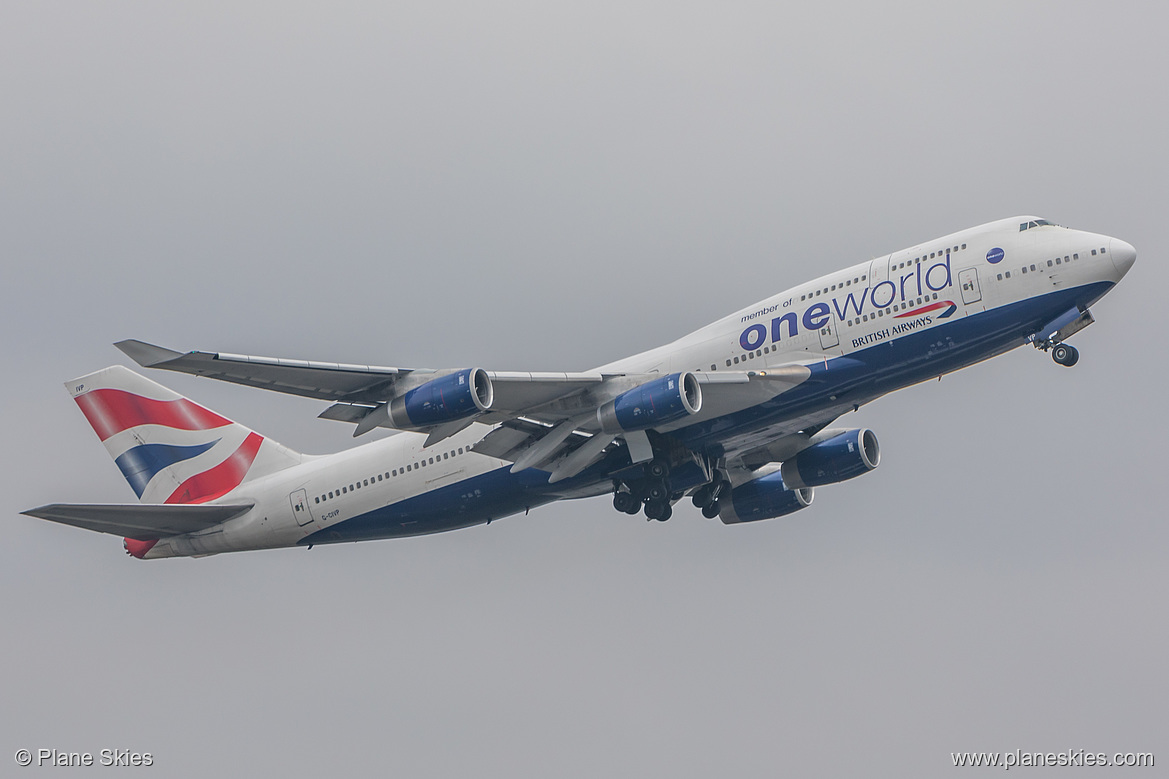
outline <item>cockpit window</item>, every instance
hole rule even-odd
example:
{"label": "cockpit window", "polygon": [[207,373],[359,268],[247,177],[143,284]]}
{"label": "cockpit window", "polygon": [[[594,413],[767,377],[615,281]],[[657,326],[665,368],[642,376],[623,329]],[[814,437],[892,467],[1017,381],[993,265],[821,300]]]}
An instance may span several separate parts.
{"label": "cockpit window", "polygon": [[1030,221],[1020,224],[1020,231],[1023,231],[1041,226],[1058,226],[1053,223],[1044,219],[1038,219],[1036,220]]}

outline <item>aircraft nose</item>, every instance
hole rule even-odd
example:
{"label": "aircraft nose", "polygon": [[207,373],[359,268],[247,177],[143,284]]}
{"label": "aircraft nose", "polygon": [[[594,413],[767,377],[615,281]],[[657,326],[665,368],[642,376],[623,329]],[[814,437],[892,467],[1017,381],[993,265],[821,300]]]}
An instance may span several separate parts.
{"label": "aircraft nose", "polygon": [[1136,255],[1136,250],[1132,245],[1122,240],[1113,238],[1115,239],[1111,239],[1109,248],[1113,262],[1121,276],[1124,276],[1135,263]]}

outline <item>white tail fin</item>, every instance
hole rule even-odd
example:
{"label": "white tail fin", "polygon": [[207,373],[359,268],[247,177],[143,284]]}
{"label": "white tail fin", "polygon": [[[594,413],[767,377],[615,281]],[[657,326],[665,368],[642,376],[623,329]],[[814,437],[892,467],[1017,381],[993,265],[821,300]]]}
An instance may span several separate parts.
{"label": "white tail fin", "polygon": [[112,366],[66,383],[67,388],[142,503],[167,504],[205,503],[229,493],[242,483],[300,463],[303,456],[197,404],[171,390],[121,366]]}

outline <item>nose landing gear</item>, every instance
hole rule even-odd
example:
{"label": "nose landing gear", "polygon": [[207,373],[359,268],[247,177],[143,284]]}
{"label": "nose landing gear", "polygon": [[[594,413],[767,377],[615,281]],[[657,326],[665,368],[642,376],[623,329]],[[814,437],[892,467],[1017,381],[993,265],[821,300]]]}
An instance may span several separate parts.
{"label": "nose landing gear", "polygon": [[1078,362],[1079,358],[1078,350],[1074,347],[1064,342],[1048,339],[1042,341],[1036,340],[1033,344],[1036,348],[1042,351],[1050,351],[1054,362],[1059,365],[1066,367],[1072,367]]}
{"label": "nose landing gear", "polygon": [[1053,361],[1064,367],[1072,367],[1078,362],[1079,356],[1078,350],[1067,344],[1059,343],[1051,349]]}

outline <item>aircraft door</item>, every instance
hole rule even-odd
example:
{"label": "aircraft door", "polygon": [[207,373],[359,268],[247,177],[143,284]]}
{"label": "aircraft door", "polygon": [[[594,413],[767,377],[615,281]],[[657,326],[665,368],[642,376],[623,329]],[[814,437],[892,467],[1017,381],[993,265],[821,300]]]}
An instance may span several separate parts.
{"label": "aircraft door", "polygon": [[962,295],[963,303],[968,304],[977,302],[981,300],[981,292],[977,272],[977,268],[968,268],[960,272],[958,277]]}
{"label": "aircraft door", "polygon": [[834,312],[829,310],[829,320],[820,328],[819,335],[822,348],[826,349],[838,346],[839,342],[838,331],[838,323]]}
{"label": "aircraft door", "polygon": [[889,279],[889,269],[891,254],[882,258],[878,258],[871,261],[869,272],[869,286],[870,288]]}
{"label": "aircraft door", "polygon": [[304,526],[314,521],[310,508],[306,490],[300,489],[290,494],[290,500],[293,516],[299,526]]}

